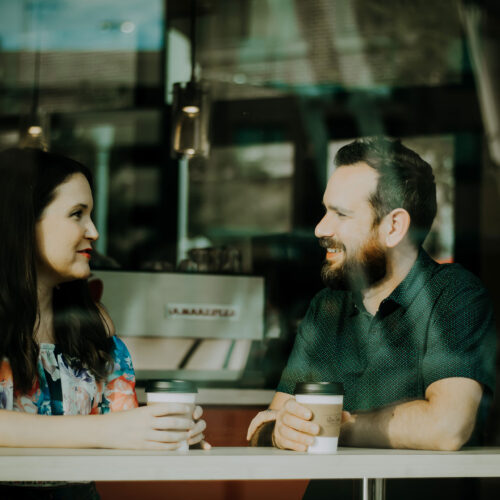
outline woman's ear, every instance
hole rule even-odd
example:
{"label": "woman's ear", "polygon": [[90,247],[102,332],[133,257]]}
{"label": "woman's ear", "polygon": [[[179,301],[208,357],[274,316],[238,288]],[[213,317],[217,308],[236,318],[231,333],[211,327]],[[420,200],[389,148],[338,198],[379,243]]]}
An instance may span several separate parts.
{"label": "woman's ear", "polygon": [[385,243],[388,248],[393,248],[401,242],[408,233],[411,219],[409,213],[404,209],[398,208],[393,210],[388,214],[384,218],[381,225],[382,233],[382,238],[384,239]]}

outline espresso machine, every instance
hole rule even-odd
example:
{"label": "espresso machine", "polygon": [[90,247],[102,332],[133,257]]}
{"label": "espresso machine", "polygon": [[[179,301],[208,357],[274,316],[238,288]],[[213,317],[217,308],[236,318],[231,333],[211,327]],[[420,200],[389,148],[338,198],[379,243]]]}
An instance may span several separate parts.
{"label": "espresso machine", "polygon": [[197,381],[236,381],[241,378],[247,364],[253,341],[264,339],[265,286],[263,277],[258,276],[178,272],[153,272],[114,270],[98,270],[93,272],[91,279],[102,282],[102,302],[113,320],[117,334],[123,339],[130,351],[138,381],[155,378],[179,378]]}

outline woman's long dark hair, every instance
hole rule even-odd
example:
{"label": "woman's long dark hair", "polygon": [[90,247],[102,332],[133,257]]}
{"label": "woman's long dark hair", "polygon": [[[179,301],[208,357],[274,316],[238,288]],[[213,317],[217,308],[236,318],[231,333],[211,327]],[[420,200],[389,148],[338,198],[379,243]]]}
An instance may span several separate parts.
{"label": "woman's long dark hair", "polygon": [[[0,153],[0,254],[0,361],[7,356],[12,369],[15,390],[25,393],[31,390],[37,378],[37,364],[39,349],[34,336],[39,309],[38,305],[36,261],[37,255],[35,227],[45,208],[54,198],[56,188],[74,174],[84,174],[92,188],[92,175],[84,165],[65,157],[35,149],[23,149],[13,148]],[[63,353],[75,358],[99,380],[103,379],[111,368],[111,344],[103,319],[97,306],[90,297],[87,280],[76,280],[59,285],[53,292],[53,304],[55,341]]]}

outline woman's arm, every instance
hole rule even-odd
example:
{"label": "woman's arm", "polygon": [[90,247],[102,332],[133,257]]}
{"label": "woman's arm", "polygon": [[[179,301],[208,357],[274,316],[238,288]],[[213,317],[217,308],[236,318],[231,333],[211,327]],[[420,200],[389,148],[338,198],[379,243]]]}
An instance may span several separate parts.
{"label": "woman's arm", "polygon": [[16,411],[0,410],[0,446],[17,447],[47,447],[92,448],[140,449],[159,450],[174,450],[178,448],[179,442],[187,439],[189,444],[196,444],[204,438],[202,433],[206,426],[203,420],[193,421],[200,418],[202,411],[200,407],[196,407],[191,420],[180,415],[189,411],[189,406],[173,403],[166,403],[136,408],[130,410],[100,415],[55,416],[35,415]]}

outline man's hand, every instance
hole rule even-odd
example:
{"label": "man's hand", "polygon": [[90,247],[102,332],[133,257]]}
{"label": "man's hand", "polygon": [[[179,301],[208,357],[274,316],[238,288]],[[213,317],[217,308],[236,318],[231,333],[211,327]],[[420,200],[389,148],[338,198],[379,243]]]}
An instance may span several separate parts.
{"label": "man's hand", "polygon": [[264,427],[271,424],[273,427],[276,420],[277,412],[276,410],[268,409],[258,413],[252,420],[247,431],[246,439],[249,441],[249,446],[271,446],[272,444],[270,436],[268,432],[264,433],[262,432]]}
{"label": "man's hand", "polygon": [[318,425],[309,421],[313,416],[311,410],[304,406],[296,402],[295,398],[289,398],[276,415],[276,422],[273,434],[273,444],[277,447],[283,449],[287,449],[304,452],[314,441],[314,437],[319,433],[320,429]]}
{"label": "man's hand", "polygon": [[[311,422],[312,412],[306,407],[298,403],[292,395],[278,391],[274,396],[269,409],[258,413],[251,422],[247,434],[247,438],[250,442],[250,446],[267,446],[271,445],[284,449],[289,449],[297,451],[306,451],[308,446],[313,442],[315,437],[319,432],[319,426]],[[342,411],[342,423],[349,421],[353,418],[349,412]],[[269,426],[274,423],[271,443]]]}

